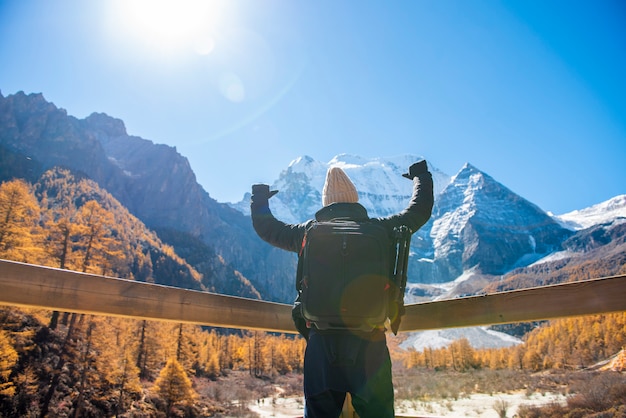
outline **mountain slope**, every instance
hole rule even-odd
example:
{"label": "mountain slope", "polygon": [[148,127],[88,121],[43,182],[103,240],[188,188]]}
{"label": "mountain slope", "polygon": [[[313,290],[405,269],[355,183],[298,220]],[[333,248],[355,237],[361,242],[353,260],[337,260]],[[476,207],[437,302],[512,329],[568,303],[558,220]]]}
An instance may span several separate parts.
{"label": "mountain slope", "polygon": [[467,163],[455,176],[439,197],[433,210],[431,234],[434,256],[432,263],[422,263],[421,270],[431,269],[430,275],[433,282],[444,282],[453,280],[469,270],[491,275],[503,274],[517,265],[526,265],[549,253],[559,249],[561,242],[569,236],[570,232],[556,223],[553,219],[539,208],[511,191],[488,175]]}
{"label": "mountain slope", "polygon": [[[177,153],[175,148],[128,135],[122,121],[103,114],[94,114],[83,120],[76,119],[46,100],[41,94],[25,94],[21,92],[7,97],[0,96],[0,156],[3,167],[1,180],[21,177],[33,182],[47,169],[57,166],[65,167],[88,176],[109,192],[136,216],[152,229],[167,228],[186,233],[201,240],[208,249],[206,258],[216,258],[211,263],[217,265],[226,264],[232,275],[241,276],[253,282],[264,299],[291,300],[284,285],[288,275],[281,269],[272,269],[257,262],[275,259],[285,265],[284,254],[274,255],[254,233],[249,219],[227,205],[216,202],[198,184],[186,158]],[[284,289],[282,295],[276,289]]]}
{"label": "mountain slope", "polygon": [[[499,275],[517,266],[527,265],[553,251],[559,250],[561,242],[571,235],[571,231],[561,226],[535,205],[525,200],[470,164],[466,164],[453,178],[431,166],[435,184],[435,205],[432,218],[413,238],[408,281],[415,283],[437,283],[450,282],[470,270],[482,275]],[[320,207],[322,186],[329,166],[341,166],[354,182],[359,194],[359,200],[368,210],[371,216],[387,216],[402,211],[408,203],[411,193],[411,183],[401,176],[410,164],[423,158],[409,155],[395,157],[367,159],[342,153],[327,163],[322,163],[306,156],[293,161],[271,186],[280,192],[270,200],[270,207],[277,218],[290,223],[298,223],[311,218]],[[248,215],[247,198],[235,206]]]}
{"label": "mountain slope", "polygon": [[549,255],[528,266],[510,271],[499,280],[490,284],[484,289],[486,293],[512,290],[530,287],[556,284],[560,283],[626,274],[626,221],[622,219],[616,219],[606,223],[592,226],[577,232],[563,242],[563,250]]}

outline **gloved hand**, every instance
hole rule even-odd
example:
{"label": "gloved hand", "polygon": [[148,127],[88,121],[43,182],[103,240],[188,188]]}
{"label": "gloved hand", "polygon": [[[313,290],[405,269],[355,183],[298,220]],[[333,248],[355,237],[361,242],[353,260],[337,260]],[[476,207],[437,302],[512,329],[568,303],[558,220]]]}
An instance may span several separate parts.
{"label": "gloved hand", "polygon": [[420,161],[415,163],[410,166],[407,173],[402,174],[402,176],[411,180],[419,175],[424,173],[428,171],[426,160],[422,160]]}
{"label": "gloved hand", "polygon": [[253,203],[255,202],[257,203],[268,200],[279,192],[276,190],[270,191],[269,185],[265,184],[254,184],[252,187],[252,194],[251,198]]}

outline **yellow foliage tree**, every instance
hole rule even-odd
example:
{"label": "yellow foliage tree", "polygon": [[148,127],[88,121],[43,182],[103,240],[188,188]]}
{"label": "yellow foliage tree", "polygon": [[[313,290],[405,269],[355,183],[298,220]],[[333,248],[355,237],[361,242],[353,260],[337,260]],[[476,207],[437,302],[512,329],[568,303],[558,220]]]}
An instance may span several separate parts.
{"label": "yellow foliage tree", "polygon": [[29,185],[22,180],[13,180],[0,184],[0,257],[7,259],[24,262],[37,262],[41,257],[42,250],[39,241],[41,233],[38,223],[40,212],[39,204]]}
{"label": "yellow foliage tree", "polygon": [[116,228],[115,220],[113,214],[105,209],[94,199],[85,203],[80,209],[77,215],[77,221],[80,226],[80,246],[82,253],[80,268],[81,272],[92,272],[101,274],[105,273],[115,255],[119,252],[118,243],[114,236],[113,232]]}
{"label": "yellow foliage tree", "polygon": [[134,325],[136,321],[118,318],[106,318],[100,317],[97,322],[99,330],[94,339],[94,347],[99,354],[96,360],[96,367],[104,378],[117,392],[117,404],[116,413],[121,413],[126,410],[126,403],[128,398],[137,397],[141,394],[142,389],[139,377],[139,369],[136,364],[136,357],[137,341]]}
{"label": "yellow foliage tree", "polygon": [[193,389],[191,382],[186,373],[182,365],[173,357],[167,361],[165,366],[161,371],[154,385],[154,391],[166,402],[166,412],[169,417],[173,407],[177,405],[190,405],[197,396]]}
{"label": "yellow foliage tree", "polygon": [[10,337],[8,333],[0,329],[0,396],[13,396],[15,392],[15,388],[13,382],[9,379],[13,368],[18,360],[18,354],[13,345]]}

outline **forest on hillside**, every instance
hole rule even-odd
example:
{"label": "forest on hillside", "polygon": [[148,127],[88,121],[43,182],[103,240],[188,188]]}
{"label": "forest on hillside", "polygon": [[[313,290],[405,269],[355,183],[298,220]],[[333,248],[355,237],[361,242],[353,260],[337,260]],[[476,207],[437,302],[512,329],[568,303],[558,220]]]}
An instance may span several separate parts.
{"label": "forest on hillside", "polygon": [[[306,343],[302,338],[268,333],[213,329],[198,326],[29,309],[0,307],[0,416],[27,416],[32,417],[247,416],[245,404],[255,396],[267,395],[270,384],[282,386],[284,396],[300,395],[303,354]],[[78,178],[61,168],[46,173],[37,184],[14,180],[0,184],[0,258],[72,270],[153,282],[163,275],[177,276],[177,285],[206,291],[206,277],[190,265],[109,195],[87,179]],[[404,350],[399,347],[402,337],[388,336],[395,368],[408,373],[412,371],[471,375],[474,371],[485,370],[525,373],[586,370],[620,352],[626,343],[626,312],[608,315],[561,319],[544,323],[525,335],[523,344],[508,348],[481,350],[472,348],[467,340],[459,340],[442,349]],[[623,378],[611,384],[618,391],[599,407],[607,409],[626,404],[626,383]],[[228,385],[229,379],[243,374],[250,377],[238,385]],[[614,372],[624,372],[624,354],[614,364]],[[575,270],[570,279],[576,280]]]}
{"label": "forest on hillside", "polygon": [[[247,279],[215,255],[214,250],[195,237],[181,232],[165,229],[159,230],[158,234],[129,212],[120,202],[90,179],[61,168],[54,168],[45,172],[36,183],[30,184],[20,178],[2,183],[2,221],[0,225],[0,258],[46,266],[184,288],[259,299],[260,295]],[[175,242],[179,252],[168,242]],[[185,258],[181,257],[179,251],[183,251]]]}

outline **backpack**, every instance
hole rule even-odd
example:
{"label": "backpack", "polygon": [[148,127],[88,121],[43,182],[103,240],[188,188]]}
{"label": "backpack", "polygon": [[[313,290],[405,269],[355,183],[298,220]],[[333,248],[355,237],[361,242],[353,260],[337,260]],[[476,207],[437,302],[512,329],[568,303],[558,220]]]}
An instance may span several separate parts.
{"label": "backpack", "polygon": [[390,303],[397,301],[399,288],[404,286],[394,281],[394,275],[398,253],[397,242],[381,224],[373,222],[361,222],[341,219],[321,222],[314,222],[308,227],[302,244],[301,257],[301,272],[299,276],[299,298],[302,317],[320,330],[330,330],[345,329],[367,331],[383,326],[389,314]]}

